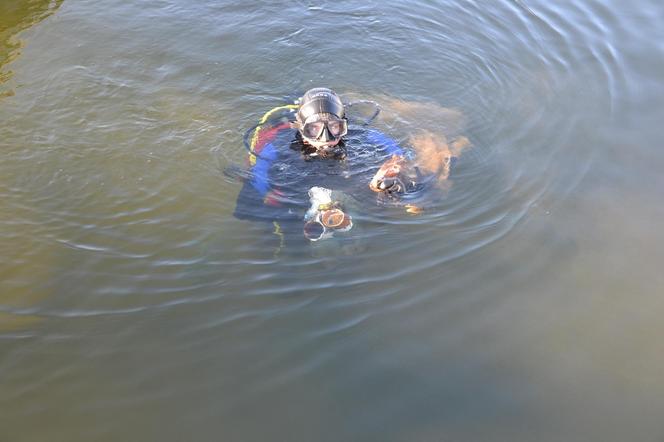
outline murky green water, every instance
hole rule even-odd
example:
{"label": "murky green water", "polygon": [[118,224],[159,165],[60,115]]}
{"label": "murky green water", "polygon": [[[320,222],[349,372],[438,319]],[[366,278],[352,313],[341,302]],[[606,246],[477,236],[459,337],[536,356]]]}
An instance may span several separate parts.
{"label": "murky green water", "polygon": [[[283,441],[664,441],[664,352],[662,346],[664,236],[661,232],[664,154],[661,149],[664,90],[664,6],[654,0],[627,3],[614,0],[552,3],[538,0],[413,2],[274,2],[267,4],[172,0],[149,2],[0,0],[0,392],[0,441],[170,440]],[[377,208],[358,219],[357,248],[325,251],[296,240],[279,249],[281,239],[267,225],[236,220],[231,215],[241,183],[222,175],[223,168],[246,160],[241,136],[266,111],[312,86],[329,86],[346,96],[390,97],[455,109],[466,117],[462,132],[474,145],[456,162],[450,193],[419,217]],[[443,122],[418,120],[399,125],[385,115],[375,124],[405,142],[408,127],[440,130]]]}

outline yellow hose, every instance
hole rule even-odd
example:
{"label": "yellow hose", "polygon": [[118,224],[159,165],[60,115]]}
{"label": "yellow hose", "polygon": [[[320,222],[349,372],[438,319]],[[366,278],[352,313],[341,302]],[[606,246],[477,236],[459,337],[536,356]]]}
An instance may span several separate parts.
{"label": "yellow hose", "polygon": [[278,111],[288,109],[288,110],[297,109],[299,106],[295,104],[285,105],[276,107],[265,113],[261,119],[260,118],[259,124],[255,130],[251,140],[250,146],[250,150],[253,152],[258,139],[258,135],[261,128],[262,130],[262,125],[269,119],[272,114]]}

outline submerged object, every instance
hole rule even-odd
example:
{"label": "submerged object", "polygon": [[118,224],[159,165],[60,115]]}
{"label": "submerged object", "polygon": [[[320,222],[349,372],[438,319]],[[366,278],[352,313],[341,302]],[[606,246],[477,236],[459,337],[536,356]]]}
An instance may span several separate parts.
{"label": "submerged object", "polygon": [[353,226],[352,217],[343,210],[339,201],[333,201],[331,189],[314,186],[308,192],[310,199],[311,205],[304,217],[305,222],[304,229],[304,236],[311,241],[317,241],[333,237],[336,232],[348,232]]}
{"label": "submerged object", "polygon": [[424,209],[422,207],[411,204],[407,204],[403,207],[405,207],[407,213],[415,215],[419,215],[419,214],[423,213]]}

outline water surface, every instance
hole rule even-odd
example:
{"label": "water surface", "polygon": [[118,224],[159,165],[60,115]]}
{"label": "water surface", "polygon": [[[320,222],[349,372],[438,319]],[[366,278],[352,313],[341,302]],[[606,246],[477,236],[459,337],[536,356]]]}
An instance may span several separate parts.
{"label": "water surface", "polygon": [[[655,0],[566,2],[562,5],[536,0],[481,2],[276,1],[269,4],[171,0],[143,2],[13,0],[0,5],[0,281],[0,439],[15,441],[218,440],[537,441],[663,441],[664,355],[661,349],[664,275],[659,271],[664,258],[661,133],[664,63],[664,6]],[[347,96],[390,97],[453,109],[465,115],[463,133],[474,144],[456,163],[451,191],[418,218],[395,210],[372,211],[358,219],[357,247],[341,251],[292,240],[284,247],[270,224],[239,221],[231,216],[241,184],[221,173],[226,166],[245,162],[242,134],[266,111],[313,86],[329,86]],[[401,141],[408,139],[404,129],[383,118],[375,123]],[[426,129],[437,122],[414,121]]]}

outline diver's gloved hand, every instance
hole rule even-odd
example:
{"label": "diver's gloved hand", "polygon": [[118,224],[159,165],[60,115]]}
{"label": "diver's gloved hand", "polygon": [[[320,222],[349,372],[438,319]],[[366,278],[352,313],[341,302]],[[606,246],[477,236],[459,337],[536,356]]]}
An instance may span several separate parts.
{"label": "diver's gloved hand", "polygon": [[397,176],[398,177],[386,177],[378,183],[378,189],[392,194],[400,194],[405,193],[406,189],[405,185],[401,179]]}
{"label": "diver's gloved hand", "polygon": [[406,158],[402,155],[393,155],[391,158],[384,162],[372,179],[369,186],[374,192],[385,192],[397,194],[406,192],[406,186],[403,178],[403,174],[406,164]]}

